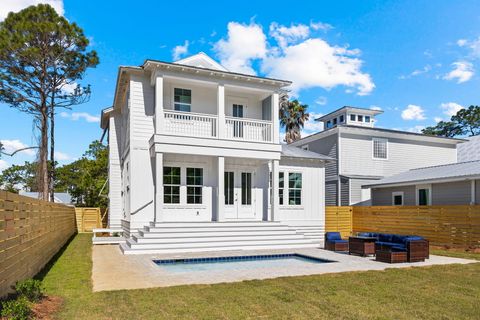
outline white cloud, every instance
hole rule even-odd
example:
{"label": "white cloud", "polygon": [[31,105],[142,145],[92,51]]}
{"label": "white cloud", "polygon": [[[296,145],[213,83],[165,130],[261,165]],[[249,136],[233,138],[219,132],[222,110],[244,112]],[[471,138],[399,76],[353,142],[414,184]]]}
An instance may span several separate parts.
{"label": "white cloud", "polygon": [[474,73],[473,67],[472,63],[465,61],[459,61],[452,63],[452,65],[454,69],[445,75],[444,75],[443,79],[448,80],[457,80],[457,83],[461,83],[465,82],[469,80],[473,77]]}
{"label": "white cloud", "polygon": [[0,173],[4,170],[9,167],[9,164],[4,160],[0,159]]}
{"label": "white cloud", "polygon": [[464,39],[460,39],[457,41],[457,45],[461,47],[465,46],[468,42],[468,40]]}
{"label": "white cloud", "polygon": [[187,53],[188,53],[189,42],[190,41],[186,40],[183,45],[178,45],[173,48],[172,53],[173,60],[176,61],[178,60]]}
{"label": "white cloud", "polygon": [[299,40],[305,39],[309,36],[310,32],[310,27],[306,25],[302,24],[293,25],[293,24],[289,27],[277,24],[276,22],[272,22],[269,28],[270,32],[270,36],[272,36],[282,48],[286,47],[288,44],[293,43]]}
{"label": "white cloud", "polygon": [[439,122],[445,120],[443,118],[439,117],[434,117],[434,121],[438,123]]}
{"label": "white cloud", "polygon": [[318,97],[315,101],[316,104],[321,105],[322,105],[322,106],[327,104],[327,100],[328,101],[326,97],[322,96]]}
{"label": "white cloud", "polygon": [[426,126],[418,125],[407,129],[407,131],[415,133],[421,133],[422,130],[426,128],[424,127]]}
{"label": "white cloud", "polygon": [[449,102],[447,103],[442,103],[440,106],[440,107],[443,111],[443,113],[449,117],[449,118],[454,115],[460,110],[464,108],[460,105],[454,102]]}
{"label": "white cloud", "polygon": [[73,83],[67,83],[63,84],[62,89],[63,92],[67,94],[73,94],[78,85],[76,82],[71,82]]}
{"label": "white cloud", "polygon": [[383,109],[381,107],[377,106],[371,106],[370,108],[371,110],[382,111]]}
{"label": "white cloud", "polygon": [[359,95],[367,95],[373,90],[375,86],[369,74],[364,73],[360,70],[363,63],[357,56],[359,55],[359,50],[350,50],[345,47],[331,46],[325,41],[319,38],[308,39],[298,44],[288,46],[282,50],[279,54],[270,55],[262,62],[262,70],[270,77],[293,80],[291,88],[294,95],[300,90],[313,87],[320,87],[328,89],[341,85],[357,89]]}
{"label": "white cloud", "polygon": [[61,112],[60,115],[61,117],[70,119],[74,121],[78,121],[79,119],[83,119],[88,122],[91,123],[96,122],[100,122],[100,118],[99,116],[95,116],[85,112],[74,112],[70,114],[66,112]]}
{"label": "white cloud", "polygon": [[480,58],[480,37],[477,38],[473,40],[461,39],[457,40],[457,45],[460,47],[468,48],[471,58]]}
{"label": "white cloud", "polygon": [[[17,139],[13,140],[0,140],[3,146],[5,152],[10,154],[20,149],[22,149],[28,147],[30,147]],[[16,154],[19,154],[21,153],[29,156],[34,156],[36,153],[36,149],[28,149],[26,150],[20,151],[20,152]]]}
{"label": "white cloud", "polygon": [[318,132],[323,130],[323,122],[316,121],[314,120],[324,115],[320,113],[310,112],[309,120],[306,122],[302,131],[302,137],[304,137]]}
{"label": "white cloud", "polygon": [[73,159],[72,158],[72,157],[65,153],[59,151],[55,151],[55,160],[60,161],[64,161]]}
{"label": "white cloud", "polygon": [[252,60],[263,58],[267,55],[267,45],[266,36],[263,31],[261,25],[252,22],[248,25],[235,22],[229,22],[227,27],[228,29],[228,34],[226,39],[222,39],[214,44],[214,48],[220,59],[221,64],[231,71],[255,75],[256,73],[252,66]]}
{"label": "white cloud", "polygon": [[333,26],[327,23],[317,22],[313,22],[313,20],[310,24],[310,27],[314,30],[318,30],[327,31],[334,28],[333,27]]}
{"label": "white cloud", "polygon": [[407,120],[424,120],[426,119],[423,108],[419,106],[410,104],[402,111],[401,115],[402,119]]}
{"label": "white cloud", "polygon": [[63,0],[2,0],[0,7],[0,21],[3,21],[7,16],[9,12],[17,12],[23,9],[32,5],[36,5],[42,3],[51,5],[56,11],[60,15],[64,15],[64,9]]}

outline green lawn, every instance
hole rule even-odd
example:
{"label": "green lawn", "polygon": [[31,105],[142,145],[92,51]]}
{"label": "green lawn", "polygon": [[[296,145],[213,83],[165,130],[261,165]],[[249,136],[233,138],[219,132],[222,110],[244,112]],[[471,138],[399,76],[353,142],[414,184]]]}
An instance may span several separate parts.
{"label": "green lawn", "polygon": [[[57,317],[61,319],[324,319],[461,319],[480,319],[480,264],[440,266],[337,274],[283,278],[259,281],[249,281],[232,284],[182,286],[169,288],[115,291],[91,293],[91,234],[82,234],[75,237],[42,276],[48,294],[64,297],[65,302]],[[480,257],[473,254],[458,254],[464,257]],[[449,256],[456,254],[448,251]]]}

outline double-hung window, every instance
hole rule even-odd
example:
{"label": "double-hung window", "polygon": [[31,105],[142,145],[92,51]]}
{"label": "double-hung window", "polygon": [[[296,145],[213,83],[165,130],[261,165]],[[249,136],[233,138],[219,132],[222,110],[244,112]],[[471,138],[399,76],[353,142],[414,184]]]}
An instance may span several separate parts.
{"label": "double-hung window", "polygon": [[362,115],[359,115],[357,116],[358,122],[363,122],[363,116]]}
{"label": "double-hung window", "polygon": [[356,115],[352,114],[350,116],[350,120],[352,121],[356,121]]}
{"label": "double-hung window", "polygon": [[164,204],[176,204],[180,203],[180,195],[181,173],[181,167],[164,167],[163,177],[164,191]]}
{"label": "double-hung window", "polygon": [[344,115],[340,115],[339,120],[340,123],[343,123],[344,121]]}
{"label": "double-hung window", "polygon": [[387,159],[388,157],[388,140],[386,139],[377,138],[373,138],[372,142],[373,146],[372,147],[373,159]]}
{"label": "double-hung window", "polygon": [[289,189],[288,204],[291,205],[301,205],[302,193],[302,174],[300,173],[294,173],[290,172],[288,176],[289,179],[288,184]]}
{"label": "double-hung window", "polygon": [[191,110],[191,90],[188,89],[174,88],[174,109],[177,111],[190,112]]}
{"label": "double-hung window", "polygon": [[365,116],[365,121],[366,123],[370,123],[370,119],[371,121],[370,116]]}
{"label": "double-hung window", "polygon": [[203,175],[203,168],[186,168],[186,175],[187,181],[186,179],[187,189],[187,204],[201,204],[202,202]]}
{"label": "double-hung window", "polygon": [[284,189],[285,185],[284,178],[284,172],[279,172],[279,204],[282,205],[284,204]]}

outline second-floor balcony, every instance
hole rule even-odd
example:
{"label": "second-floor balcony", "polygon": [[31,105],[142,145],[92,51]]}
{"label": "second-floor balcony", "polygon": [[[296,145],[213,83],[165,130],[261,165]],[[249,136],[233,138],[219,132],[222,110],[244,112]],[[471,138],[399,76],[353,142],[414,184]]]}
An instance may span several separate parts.
{"label": "second-floor balcony", "polygon": [[273,142],[273,125],[272,121],[226,116],[221,121],[217,115],[187,112],[168,110],[164,110],[164,133],[178,135],[196,137],[214,138],[269,143]]}

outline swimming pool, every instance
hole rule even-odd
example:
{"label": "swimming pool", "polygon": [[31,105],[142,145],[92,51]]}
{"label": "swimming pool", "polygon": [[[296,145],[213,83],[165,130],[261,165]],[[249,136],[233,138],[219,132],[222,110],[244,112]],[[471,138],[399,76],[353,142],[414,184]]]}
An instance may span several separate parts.
{"label": "swimming pool", "polygon": [[208,271],[213,270],[248,270],[266,268],[288,268],[303,267],[311,265],[335,262],[330,260],[321,259],[300,254],[293,253],[291,254],[252,255],[246,256],[212,257],[202,258],[172,259],[154,260],[156,264],[166,271],[175,273]]}

